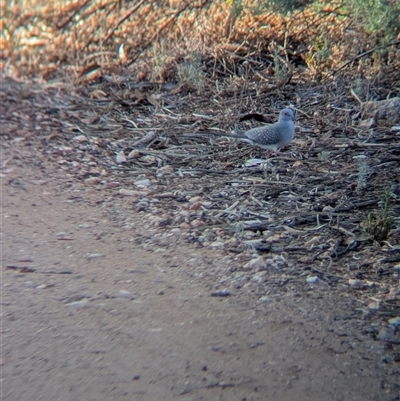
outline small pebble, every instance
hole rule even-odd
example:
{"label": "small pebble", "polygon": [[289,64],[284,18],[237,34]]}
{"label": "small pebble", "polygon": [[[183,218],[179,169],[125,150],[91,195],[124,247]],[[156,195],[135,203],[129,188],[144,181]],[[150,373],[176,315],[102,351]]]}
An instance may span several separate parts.
{"label": "small pebble", "polygon": [[312,277],[308,277],[306,280],[307,284],[316,284],[319,280],[320,279],[316,276],[310,276]]}
{"label": "small pebble", "polygon": [[226,290],[228,289],[222,289],[224,290],[215,291],[211,293],[211,296],[216,297],[226,297],[231,295],[230,291]]}
{"label": "small pebble", "polygon": [[212,243],[209,245],[213,248],[222,248],[224,247],[224,243],[219,241],[216,241]]}
{"label": "small pebble", "polygon": [[266,262],[262,256],[258,256],[260,257],[251,260],[243,266],[243,269],[246,270],[256,270],[258,271],[265,270],[267,266]]}
{"label": "small pebble", "polygon": [[362,280],[356,279],[349,279],[349,284],[351,287],[352,288],[358,290],[363,289],[364,285],[364,282]]}
{"label": "small pebble", "polygon": [[136,149],[133,150],[129,153],[127,157],[129,158],[127,159],[136,159],[140,157],[140,152]]}
{"label": "small pebble", "polygon": [[148,179],[140,179],[142,180],[138,180],[134,182],[134,185],[138,187],[149,187],[150,185],[150,180]]}
{"label": "small pebble", "polygon": [[199,208],[203,205],[202,204],[201,202],[196,202],[192,204],[191,204],[189,208],[189,210],[196,210],[201,209]]}
{"label": "small pebble", "polygon": [[189,199],[189,203],[196,203],[201,201],[201,197],[200,196],[197,196],[193,197]]}
{"label": "small pebble", "polygon": [[388,341],[391,337],[391,333],[385,328],[381,328],[378,333],[376,337],[378,340],[383,341]]}
{"label": "small pebble", "polygon": [[86,136],[84,135],[77,135],[79,136],[75,136],[72,140],[79,143],[87,142],[88,140]]}
{"label": "small pebble", "polygon": [[157,176],[161,176],[167,174],[174,174],[174,169],[171,165],[168,165],[161,167],[158,169],[157,170]]}
{"label": "small pebble", "polygon": [[196,219],[194,220],[189,224],[193,227],[200,227],[205,225],[205,222],[201,219]]}
{"label": "small pebble", "polygon": [[66,306],[68,306],[76,308],[81,308],[85,307],[88,301],[87,299],[81,299],[83,300],[67,303]]}
{"label": "small pebble", "polygon": [[47,284],[44,284],[37,286],[36,289],[43,289],[47,288]]}
{"label": "small pebble", "polygon": [[138,197],[143,195],[140,191],[127,189],[122,188],[120,189],[119,189],[118,193],[123,196],[136,196]]}
{"label": "small pebble", "polygon": [[103,254],[98,253],[94,253],[92,254],[88,254],[87,253],[86,258],[89,260],[98,258],[104,256]]}
{"label": "small pebble", "polygon": [[400,326],[400,317],[395,317],[388,320],[388,321],[391,326],[395,329],[399,328]]}
{"label": "small pebble", "polygon": [[370,302],[367,307],[369,308],[367,309],[374,310],[379,310],[380,308],[380,302],[378,301],[372,301],[374,302]]}
{"label": "small pebble", "polygon": [[122,151],[121,151],[117,154],[116,159],[116,163],[119,164],[126,163],[127,161],[127,159],[124,152]]}
{"label": "small pebble", "polygon": [[85,184],[90,185],[94,185],[98,184],[103,180],[99,177],[89,177],[84,180]]}

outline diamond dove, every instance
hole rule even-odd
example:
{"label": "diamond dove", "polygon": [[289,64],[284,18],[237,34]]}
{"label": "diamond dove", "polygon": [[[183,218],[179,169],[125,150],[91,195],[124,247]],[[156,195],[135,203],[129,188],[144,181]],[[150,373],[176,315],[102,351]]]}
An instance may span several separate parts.
{"label": "diamond dove", "polygon": [[233,134],[211,133],[214,135],[237,138],[256,146],[276,152],[281,148],[289,144],[293,140],[295,133],[295,115],[293,110],[289,108],[284,108],[280,113],[278,122],[268,125],[257,127],[244,132],[243,134]]}
{"label": "diamond dove", "polygon": [[278,123],[254,128],[246,131],[240,139],[241,139],[253,145],[276,152],[278,149],[287,145],[293,140],[295,133],[295,116],[293,110],[289,108],[284,108],[280,113]]}

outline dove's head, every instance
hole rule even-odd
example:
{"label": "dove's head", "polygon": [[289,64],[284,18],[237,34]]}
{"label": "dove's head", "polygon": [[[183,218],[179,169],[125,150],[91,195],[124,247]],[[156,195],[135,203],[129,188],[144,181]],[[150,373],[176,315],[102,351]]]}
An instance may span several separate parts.
{"label": "dove's head", "polygon": [[295,114],[293,109],[289,108],[284,108],[286,109],[281,110],[279,117],[279,122],[285,122],[292,121],[294,124],[295,120]]}

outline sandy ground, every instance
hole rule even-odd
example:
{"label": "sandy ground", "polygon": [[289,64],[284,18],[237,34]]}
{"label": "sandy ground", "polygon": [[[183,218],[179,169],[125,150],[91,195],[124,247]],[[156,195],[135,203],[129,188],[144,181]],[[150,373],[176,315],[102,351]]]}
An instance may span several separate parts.
{"label": "sandy ground", "polygon": [[[375,340],[365,330],[369,323],[349,315],[355,305],[323,286],[299,293],[278,288],[269,302],[262,303],[250,292],[233,290],[228,297],[211,296],[216,278],[210,273],[221,267],[229,272],[221,252],[171,240],[156,246],[151,240],[157,228],[149,233],[128,204],[110,198],[107,190],[82,185],[69,178],[55,165],[45,169],[35,162],[35,155],[22,156],[19,145],[10,145],[3,153],[3,160],[10,159],[2,172],[2,399],[7,401],[58,400],[255,400],[398,400],[398,364],[384,362],[387,348],[384,342]],[[125,215],[135,222],[130,229],[122,228],[118,221]],[[114,206],[114,214],[104,205],[105,201]]]}

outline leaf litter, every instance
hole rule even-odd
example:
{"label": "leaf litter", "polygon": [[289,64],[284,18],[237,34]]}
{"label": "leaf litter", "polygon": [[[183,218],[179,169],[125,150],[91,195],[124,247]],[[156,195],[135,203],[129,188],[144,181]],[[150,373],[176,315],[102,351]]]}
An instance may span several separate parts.
{"label": "leaf litter", "polygon": [[[397,135],[383,126],[364,132],[357,124],[358,105],[333,83],[311,89],[300,85],[288,85],[280,92],[266,96],[246,88],[257,109],[273,119],[279,109],[297,98],[297,130],[294,142],[278,156],[267,159],[261,150],[225,137],[217,138],[199,133],[217,129],[230,133],[238,123],[249,128],[251,121],[239,122],[244,96],[239,91],[234,98],[219,93],[197,94],[186,91],[184,87],[175,90],[153,89],[139,102],[130,102],[124,85],[114,85],[106,81],[75,88],[37,86],[10,82],[4,87],[7,121],[3,127],[6,138],[13,139],[18,131],[18,147],[36,147],[38,160],[57,163],[62,170],[87,184],[110,188],[117,194],[131,197],[143,219],[165,231],[172,230],[188,241],[195,238],[198,246],[210,246],[228,254],[243,255],[243,267],[253,252],[259,255],[282,254],[289,262],[287,266],[280,267],[279,274],[289,274],[292,279],[306,283],[306,277],[317,277],[332,286],[347,284],[354,290],[360,290],[355,296],[366,303],[371,296],[378,297],[384,310],[392,309],[395,316],[399,311],[399,294],[389,299],[388,294],[400,293],[396,267],[400,262],[399,197],[399,175],[400,149]],[[384,190],[389,191],[391,227],[386,238],[377,240],[371,231],[365,229],[368,214],[380,212]],[[91,97],[93,90],[103,93],[101,100]],[[146,182],[146,187],[136,187],[134,182]],[[158,102],[147,101],[154,92]],[[16,100],[23,92],[26,99],[22,102]],[[327,92],[336,92],[335,96],[326,97]],[[379,315],[380,308],[372,313]]]}

